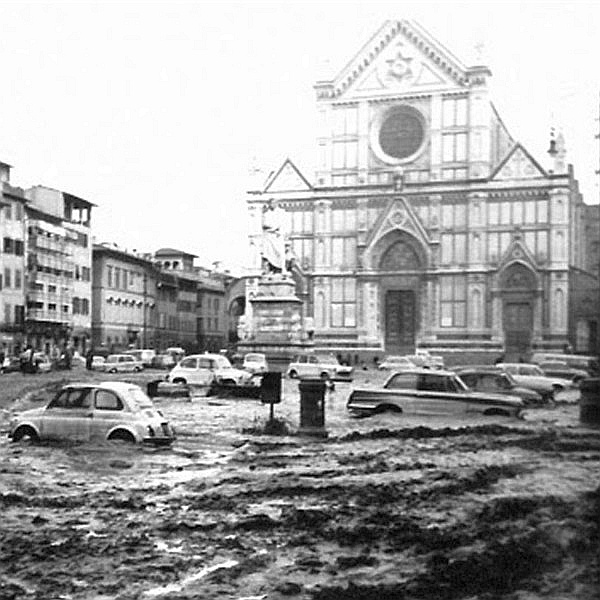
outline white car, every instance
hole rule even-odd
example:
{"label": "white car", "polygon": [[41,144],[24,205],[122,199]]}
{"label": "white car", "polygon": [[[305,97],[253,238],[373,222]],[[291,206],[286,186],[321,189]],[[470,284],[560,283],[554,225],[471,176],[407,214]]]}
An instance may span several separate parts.
{"label": "white car", "polygon": [[262,373],[266,373],[268,370],[268,365],[266,355],[262,353],[249,353],[244,356],[243,363],[243,368],[247,371],[254,374]]}
{"label": "white car", "polygon": [[146,367],[152,366],[153,359],[156,355],[156,351],[152,349],[135,349],[131,350],[127,350],[124,354],[132,355]]}
{"label": "white car", "polygon": [[392,370],[397,371],[414,369],[416,365],[408,358],[404,356],[387,356],[384,361],[379,364],[379,370]]}
{"label": "white car", "polygon": [[234,368],[232,366],[228,359],[222,355],[206,353],[188,356],[182,359],[167,375],[166,380],[173,383],[188,384],[202,386],[210,386],[214,384],[231,385],[243,385],[247,383],[251,377],[250,373],[246,371]]}
{"label": "white car", "polygon": [[350,380],[353,370],[351,366],[342,365],[333,354],[305,354],[299,355],[289,364],[286,375],[290,378],[319,378],[325,380],[330,380],[339,379]]}
{"label": "white car", "polygon": [[139,372],[143,370],[143,365],[141,361],[137,360],[134,356],[125,354],[113,354],[108,356],[102,366],[102,370],[107,373],[130,372]]}
{"label": "white car", "polygon": [[117,440],[134,443],[171,444],[175,439],[174,431],[160,412],[155,409],[152,402],[139,386],[122,382],[106,382],[101,384],[85,383],[74,383],[63,387],[46,407],[25,411],[19,414],[11,421],[8,435],[15,442],[27,438],[33,441],[44,440],[65,440],[92,441]]}

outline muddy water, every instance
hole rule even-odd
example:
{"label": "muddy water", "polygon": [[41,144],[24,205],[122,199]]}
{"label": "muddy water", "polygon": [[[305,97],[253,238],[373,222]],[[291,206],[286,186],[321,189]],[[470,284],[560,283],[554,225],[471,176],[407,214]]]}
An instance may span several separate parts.
{"label": "muddy water", "polygon": [[297,383],[285,382],[284,402],[275,408],[276,417],[288,423],[290,435],[273,437],[244,433],[261,427],[269,411],[256,400],[203,398],[161,400],[156,403],[178,430],[179,438],[172,449],[135,448],[119,445],[31,445],[0,442],[0,599],[180,599],[403,599],[504,598],[514,600],[596,598],[599,588],[600,431],[580,426],[575,402],[526,412],[524,420],[476,418],[453,420],[382,415],[359,420],[348,417],[344,405],[350,385],[341,383],[326,399],[327,441],[294,436],[299,414]]}

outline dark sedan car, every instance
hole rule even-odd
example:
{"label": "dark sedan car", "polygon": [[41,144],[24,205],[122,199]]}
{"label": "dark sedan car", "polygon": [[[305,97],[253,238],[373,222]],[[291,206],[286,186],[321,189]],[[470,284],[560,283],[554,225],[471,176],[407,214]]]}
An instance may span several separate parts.
{"label": "dark sedan car", "polygon": [[545,403],[541,395],[535,391],[518,385],[512,376],[508,373],[497,368],[491,367],[488,368],[466,367],[454,369],[456,373],[466,385],[474,391],[489,392],[516,396],[522,399],[526,405],[539,405]]}
{"label": "dark sedan car", "polygon": [[473,413],[488,416],[494,415],[505,416],[519,416],[526,403],[516,396],[477,392],[470,390],[456,373],[446,371],[425,369],[416,369],[412,371],[395,372],[387,379],[382,388],[358,388],[351,393],[347,402],[347,408],[352,414],[365,415],[387,411],[401,412],[407,414],[440,415]]}

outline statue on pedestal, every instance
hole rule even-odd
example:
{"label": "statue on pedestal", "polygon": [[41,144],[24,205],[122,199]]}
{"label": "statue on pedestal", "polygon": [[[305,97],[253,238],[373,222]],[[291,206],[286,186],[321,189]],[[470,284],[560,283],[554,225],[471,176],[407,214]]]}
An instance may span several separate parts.
{"label": "statue on pedestal", "polygon": [[283,231],[284,223],[284,211],[277,204],[275,200],[270,198],[262,208],[262,229],[261,246],[260,250],[261,254],[261,268],[263,274],[278,273],[286,272],[286,262],[285,235]]}

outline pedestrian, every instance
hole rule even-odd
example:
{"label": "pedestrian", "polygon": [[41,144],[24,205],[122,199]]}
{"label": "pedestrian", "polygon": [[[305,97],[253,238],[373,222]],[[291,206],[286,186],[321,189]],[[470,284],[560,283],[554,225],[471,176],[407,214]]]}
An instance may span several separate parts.
{"label": "pedestrian", "polygon": [[86,369],[88,370],[92,370],[93,354],[91,347],[87,352],[86,357]]}

